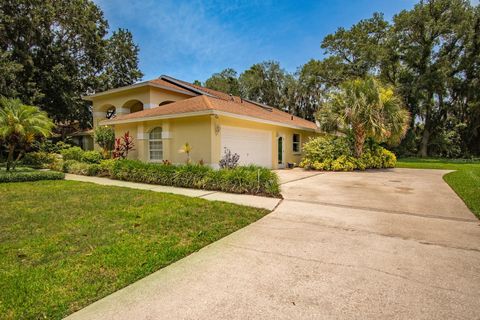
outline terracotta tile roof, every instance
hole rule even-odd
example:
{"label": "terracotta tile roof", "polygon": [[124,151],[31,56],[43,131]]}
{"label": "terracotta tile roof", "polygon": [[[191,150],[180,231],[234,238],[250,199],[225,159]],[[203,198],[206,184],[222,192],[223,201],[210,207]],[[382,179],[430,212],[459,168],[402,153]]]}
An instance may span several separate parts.
{"label": "terracotta tile roof", "polygon": [[[315,123],[309,121],[289,114],[274,108],[264,108],[235,96],[233,101],[229,95],[221,93],[229,98],[225,99],[203,95],[182,100],[158,107],[116,117],[110,120],[106,120],[102,123],[106,124],[119,121],[153,117],[168,115],[214,110],[243,116],[247,116],[260,119],[308,129],[317,129]],[[213,94],[213,90],[208,93]]]}
{"label": "terracotta tile roof", "polygon": [[153,79],[146,82],[151,83],[174,89],[178,91],[181,91],[190,94],[192,94],[192,92],[181,87],[177,85],[171,83],[160,78],[156,78],[158,79]]}

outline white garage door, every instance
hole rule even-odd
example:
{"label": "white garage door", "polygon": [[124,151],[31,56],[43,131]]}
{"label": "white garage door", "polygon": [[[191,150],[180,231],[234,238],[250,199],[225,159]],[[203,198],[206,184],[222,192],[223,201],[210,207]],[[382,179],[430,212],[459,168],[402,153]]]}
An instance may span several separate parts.
{"label": "white garage door", "polygon": [[236,153],[240,155],[239,164],[244,165],[253,164],[269,168],[272,166],[272,134],[270,131],[249,129],[225,126],[221,126],[221,154],[224,155],[224,147],[228,148],[232,153]]}

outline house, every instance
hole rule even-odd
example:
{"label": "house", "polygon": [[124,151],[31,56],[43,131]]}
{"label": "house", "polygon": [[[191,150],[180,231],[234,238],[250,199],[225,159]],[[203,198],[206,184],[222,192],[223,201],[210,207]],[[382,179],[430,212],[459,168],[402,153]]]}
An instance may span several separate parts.
{"label": "house", "polygon": [[94,127],[101,125],[113,126],[117,137],[128,131],[134,137],[135,149],[129,154],[129,158],[138,159],[149,162],[160,162],[165,159],[173,163],[184,163],[187,155],[178,152],[187,141],[192,148],[190,155],[193,162],[200,161],[216,167],[226,148],[240,155],[240,164],[255,164],[270,168],[283,168],[288,163],[299,163],[301,159],[302,145],[310,137],[316,135],[317,127],[315,123],[289,114],[272,107],[175,79],[168,76],[162,76],[156,79],[98,93],[83,97],[93,103],[93,111]]}

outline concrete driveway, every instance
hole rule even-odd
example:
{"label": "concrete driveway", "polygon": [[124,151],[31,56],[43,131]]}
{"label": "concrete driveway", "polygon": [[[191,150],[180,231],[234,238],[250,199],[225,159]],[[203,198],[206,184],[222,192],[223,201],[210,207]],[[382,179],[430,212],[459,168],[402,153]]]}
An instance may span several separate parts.
{"label": "concrete driveway", "polygon": [[345,173],[317,173],[298,170],[280,171],[284,199],[273,213],[243,229],[156,273],[93,304],[70,317],[76,319],[341,319],[478,319],[480,315],[480,224],[441,177],[446,171],[406,169]]}

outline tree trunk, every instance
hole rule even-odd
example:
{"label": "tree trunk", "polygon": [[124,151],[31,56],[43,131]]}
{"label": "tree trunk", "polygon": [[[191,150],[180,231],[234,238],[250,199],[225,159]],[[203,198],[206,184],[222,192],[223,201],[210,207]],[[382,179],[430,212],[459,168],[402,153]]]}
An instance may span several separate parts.
{"label": "tree trunk", "polygon": [[9,171],[11,167],[12,161],[13,163],[13,159],[14,149],[15,149],[14,145],[9,145],[8,152],[7,162],[6,167],[6,171]]}
{"label": "tree trunk", "polygon": [[420,143],[420,147],[419,154],[421,157],[427,157],[428,155],[428,146],[430,135],[430,133],[428,129],[426,128],[425,127],[422,135],[422,139]]}
{"label": "tree trunk", "polygon": [[18,162],[24,154],[26,152],[22,151],[20,152],[19,153],[17,157],[13,162],[12,167],[13,171],[15,169],[18,163]]}
{"label": "tree trunk", "polygon": [[355,155],[358,159],[359,158],[361,157],[363,153],[363,149],[365,141],[365,132],[362,127],[358,127],[354,129],[354,135],[355,143],[354,147]]}

